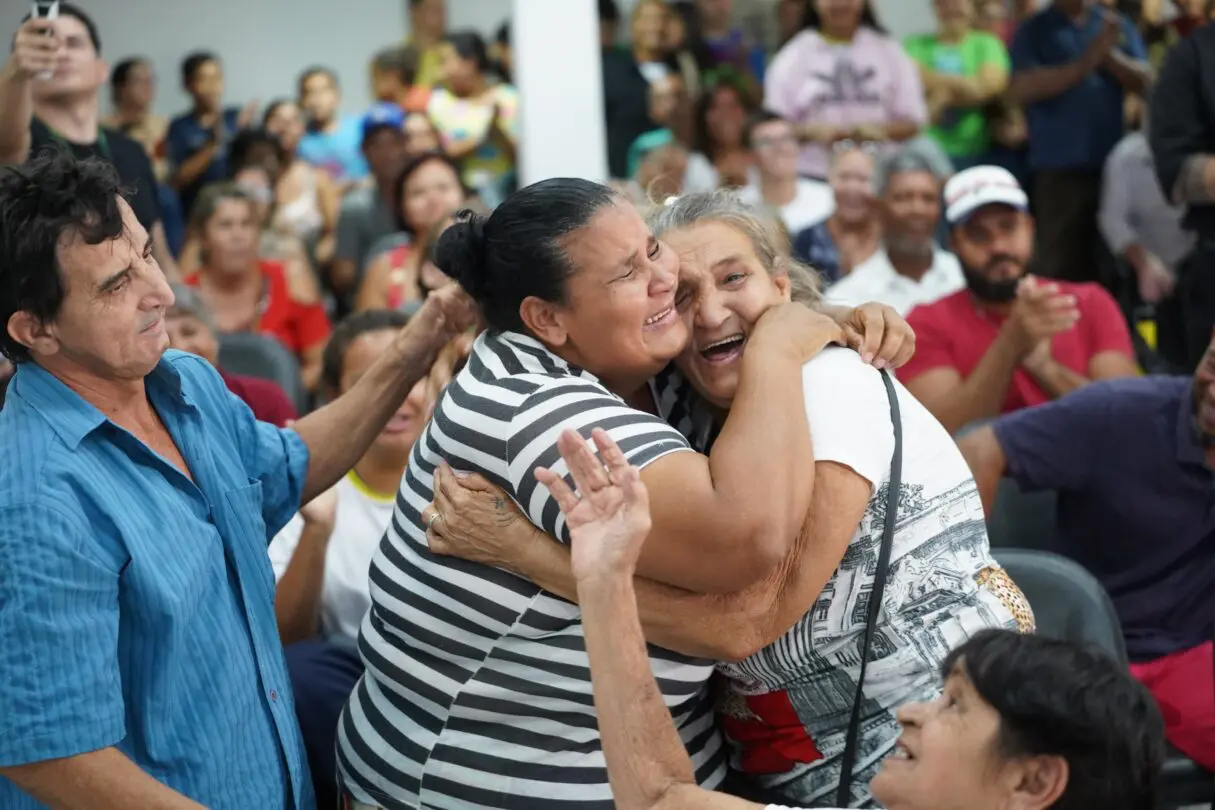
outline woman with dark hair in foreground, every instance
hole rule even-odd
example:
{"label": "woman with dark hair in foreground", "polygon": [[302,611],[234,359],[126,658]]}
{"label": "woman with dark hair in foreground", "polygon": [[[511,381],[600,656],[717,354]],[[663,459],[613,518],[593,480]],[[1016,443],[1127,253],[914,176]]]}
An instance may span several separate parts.
{"label": "woman with dark hair in foreground", "polygon": [[[943,694],[936,701],[904,705],[898,714],[903,731],[896,749],[872,781],[872,793],[889,810],[1150,810],[1155,806],[1156,784],[1163,757],[1163,722],[1148,690],[1102,653],[1064,641],[987,629],[952,650],[942,666]],[[575,434],[567,432],[560,441],[562,456],[575,481],[577,494],[552,470],[536,471],[562,509],[571,538],[573,568],[582,615],[603,749],[618,810],[760,810],[761,805],[697,787],[687,754],[673,728],[650,669],[633,585],[636,564],[651,526],[647,488],[611,438],[597,430],[598,459]]]}

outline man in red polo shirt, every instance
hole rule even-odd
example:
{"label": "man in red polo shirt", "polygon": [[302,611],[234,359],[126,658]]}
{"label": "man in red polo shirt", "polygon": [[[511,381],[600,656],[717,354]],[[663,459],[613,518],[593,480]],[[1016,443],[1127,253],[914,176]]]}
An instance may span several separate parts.
{"label": "man in red polo shirt", "polygon": [[945,187],[946,217],[950,226],[951,246],[962,266],[968,287],[929,305],[913,309],[906,318],[917,334],[917,352],[899,372],[901,381],[952,433],[973,422],[1056,399],[1094,380],[1138,375],[1129,329],[1113,297],[1098,284],[1040,280],[1028,274],[1035,236],[1027,195],[1010,173],[995,166],[978,166],[955,175]]}

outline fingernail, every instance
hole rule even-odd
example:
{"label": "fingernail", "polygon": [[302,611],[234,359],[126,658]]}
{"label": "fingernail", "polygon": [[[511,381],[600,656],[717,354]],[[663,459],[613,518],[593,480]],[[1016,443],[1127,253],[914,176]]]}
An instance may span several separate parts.
{"label": "fingernail", "polygon": [[874,367],[880,370],[885,368],[887,364],[886,360],[883,358],[878,358],[873,363]]}
{"label": "fingernail", "polygon": [[874,355],[871,353],[866,353],[862,355],[862,359],[864,363],[869,364],[873,363],[874,359]]}
{"label": "fingernail", "polygon": [[458,478],[465,478],[469,477],[470,473],[462,471],[458,471],[452,470],[453,475]]}

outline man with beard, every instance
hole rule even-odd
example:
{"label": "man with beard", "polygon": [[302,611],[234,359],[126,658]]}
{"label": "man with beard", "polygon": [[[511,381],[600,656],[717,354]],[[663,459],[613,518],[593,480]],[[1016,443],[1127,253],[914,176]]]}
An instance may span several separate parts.
{"label": "man with beard", "polygon": [[944,187],[951,248],[961,264],[967,287],[932,304],[913,309],[907,318],[917,335],[917,353],[898,374],[907,387],[952,433],[973,422],[1057,399],[1095,380],[1138,375],[1130,334],[1116,301],[1097,283],[1045,282],[1027,274],[1034,243],[1034,220],[1027,211],[1028,197],[1011,173],[999,167],[979,166],[957,174]]}
{"label": "man with beard", "polygon": [[1055,548],[1088,568],[1109,591],[1123,628],[1133,675],[1150,689],[1160,705],[1170,742],[1207,770],[1215,770],[1215,681],[1211,638],[1215,623],[1215,515],[1211,505],[1215,476],[1215,331],[1193,377],[1155,375],[1098,382],[1064,399],[1004,416],[959,440],[989,513],[1001,478],[1012,477],[1023,490],[1056,490],[1059,496]]}

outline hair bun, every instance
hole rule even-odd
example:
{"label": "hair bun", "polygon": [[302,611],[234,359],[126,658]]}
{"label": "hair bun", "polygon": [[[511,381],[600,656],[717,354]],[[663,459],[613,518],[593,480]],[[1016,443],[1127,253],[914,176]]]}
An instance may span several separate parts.
{"label": "hair bun", "polygon": [[479,302],[483,300],[487,291],[488,274],[485,230],[486,218],[466,209],[457,213],[453,224],[443,231],[434,249],[434,264],[445,274],[459,283],[469,295]]}

